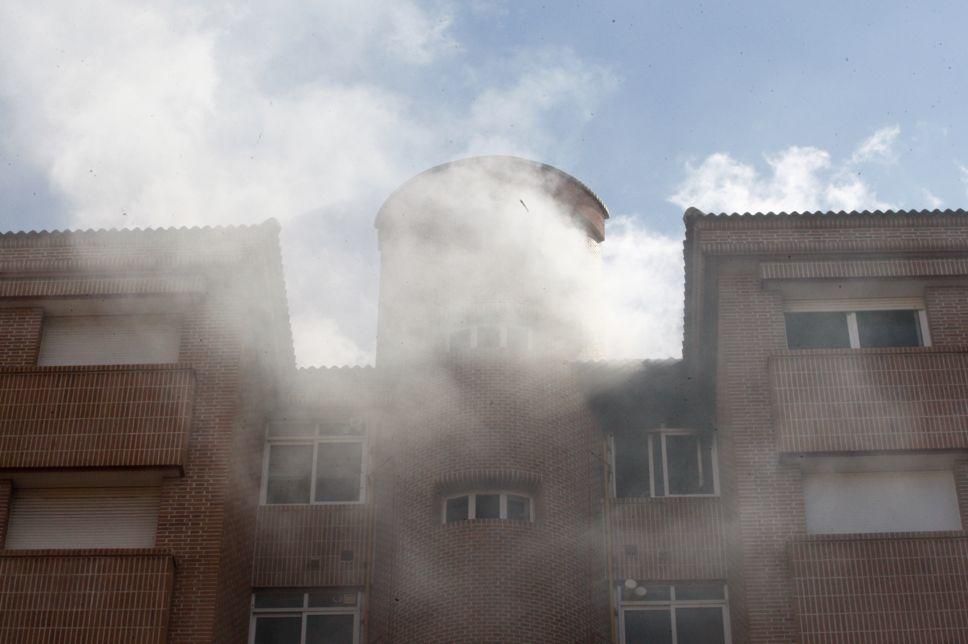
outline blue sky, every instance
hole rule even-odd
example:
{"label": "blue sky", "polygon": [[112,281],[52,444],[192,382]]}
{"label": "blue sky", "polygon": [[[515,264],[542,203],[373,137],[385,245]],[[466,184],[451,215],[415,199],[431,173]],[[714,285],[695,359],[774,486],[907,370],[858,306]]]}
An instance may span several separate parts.
{"label": "blue sky", "polygon": [[0,6],[0,227],[5,230],[250,223],[274,217],[282,222],[288,286],[298,353],[303,364],[357,363],[372,360],[378,262],[371,220],[384,197],[405,178],[431,165],[470,154],[511,153],[546,161],[576,175],[598,192],[614,214],[604,251],[609,294],[621,323],[608,352],[613,358],[676,355],[681,311],[681,213],[686,205],[715,210],[961,207],[966,201],[968,125],[964,116],[968,51],[962,32],[968,10],[958,3],[718,3],[430,1],[410,0],[309,3],[283,0],[262,8],[241,3],[117,2],[43,4],[13,0]]}

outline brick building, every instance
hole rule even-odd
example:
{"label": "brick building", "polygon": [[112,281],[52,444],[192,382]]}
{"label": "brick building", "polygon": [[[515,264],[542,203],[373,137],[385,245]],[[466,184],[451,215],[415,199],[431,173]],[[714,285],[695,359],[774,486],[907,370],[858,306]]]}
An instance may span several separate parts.
{"label": "brick building", "polygon": [[[968,212],[925,212],[714,215],[686,211],[684,359],[613,363],[596,360],[596,328],[577,320],[571,297],[601,277],[591,268],[609,213],[587,186],[555,169],[514,158],[461,161],[420,174],[391,196],[377,217],[382,266],[376,367],[296,369],[275,223],[238,228],[18,233],[0,236],[0,642],[253,642],[257,644],[383,642],[762,642],[967,642],[968,634],[968,264]],[[563,268],[543,253],[559,246],[576,258]]]}

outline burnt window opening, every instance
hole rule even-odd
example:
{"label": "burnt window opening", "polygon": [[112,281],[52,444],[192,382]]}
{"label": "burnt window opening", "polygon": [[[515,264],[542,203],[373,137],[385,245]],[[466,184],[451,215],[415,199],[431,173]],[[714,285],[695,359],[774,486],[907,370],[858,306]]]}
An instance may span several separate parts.
{"label": "burnt window opening", "polygon": [[250,630],[252,644],[354,644],[360,640],[360,593],[357,589],[321,588],[307,590],[258,590],[253,594]]}
{"label": "burnt window opening", "polygon": [[924,309],[873,309],[850,311],[794,311],[785,313],[785,322],[788,349],[884,348],[930,346],[926,316]]}
{"label": "burnt window opening", "polygon": [[263,492],[263,504],[355,503],[362,502],[364,493],[364,444],[361,427],[356,424],[336,425],[308,422],[304,423],[270,423],[266,444]]}
{"label": "burnt window opening", "polygon": [[728,607],[726,591],[723,582],[703,582],[667,584],[657,584],[629,579],[619,587],[620,603],[620,641],[624,644],[690,644],[698,642],[705,644],[726,644],[730,641]]}
{"label": "burnt window opening", "polygon": [[664,430],[655,432],[615,435],[612,440],[613,475],[614,495],[618,497],[712,496],[718,494],[718,468],[715,437],[712,433],[683,430]]}
{"label": "burnt window opening", "polygon": [[532,498],[523,494],[504,492],[492,492],[488,491],[463,494],[445,498],[443,504],[443,523],[451,523],[470,520],[499,519],[534,522]]}

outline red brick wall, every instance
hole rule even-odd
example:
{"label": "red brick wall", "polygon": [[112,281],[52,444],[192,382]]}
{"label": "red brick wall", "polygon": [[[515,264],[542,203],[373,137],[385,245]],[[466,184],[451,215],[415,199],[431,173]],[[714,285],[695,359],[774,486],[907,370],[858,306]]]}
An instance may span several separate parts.
{"label": "red brick wall", "polygon": [[756,263],[736,261],[721,268],[718,284],[718,320],[717,409],[718,429],[730,439],[725,443],[735,482],[731,502],[735,507],[736,528],[731,532],[736,556],[730,560],[742,562],[742,599],[747,609],[748,633],[750,642],[774,643],[796,641],[796,634],[786,546],[789,540],[805,535],[805,525],[800,470],[780,464],[772,411],[768,363],[770,355],[786,349],[782,304],[779,294],[762,290]]}
{"label": "red brick wall", "polygon": [[47,367],[0,371],[0,468],[179,466],[183,463],[188,430],[191,423],[195,376],[190,369],[152,366],[103,367]]}
{"label": "red brick wall", "polygon": [[918,348],[914,349],[863,349],[783,352],[770,358],[771,382],[774,397],[779,450],[783,452],[816,452],[947,449],[968,448],[968,409],[964,406],[968,396],[968,354]]}
{"label": "red brick wall", "polygon": [[935,287],[927,288],[925,297],[928,320],[933,347],[963,347],[968,346],[968,326],[965,322],[968,318],[968,287]]}
{"label": "red brick wall", "polygon": [[880,538],[826,537],[797,541],[791,544],[790,551],[798,619],[804,644],[818,644],[845,641],[876,644],[919,642],[944,644],[968,641],[968,536],[924,536],[888,535]]}
{"label": "red brick wall", "polygon": [[[505,642],[588,642],[603,632],[608,620],[595,586],[603,577],[601,527],[595,521],[603,487],[598,473],[601,439],[571,373],[560,365],[529,365],[498,361],[467,362],[450,368],[388,377],[387,405],[374,451],[377,482],[378,547],[372,602],[371,641],[408,642],[500,641]],[[502,488],[534,494],[535,523],[492,520],[442,524],[441,498],[447,493]]]}
{"label": "red brick wall", "polygon": [[41,309],[35,308],[19,308],[17,309],[0,309],[0,368],[36,366],[40,342],[43,313]]}
{"label": "red brick wall", "polygon": [[165,644],[169,642],[168,631],[174,562],[170,554],[160,550],[88,551],[4,551],[0,552],[0,641],[24,644],[63,642],[108,642],[122,644]]}
{"label": "red brick wall", "polygon": [[620,581],[629,578],[639,580],[706,580],[726,578],[726,538],[723,508],[720,498],[657,498],[645,500],[617,500],[610,506],[609,518],[614,578]]}

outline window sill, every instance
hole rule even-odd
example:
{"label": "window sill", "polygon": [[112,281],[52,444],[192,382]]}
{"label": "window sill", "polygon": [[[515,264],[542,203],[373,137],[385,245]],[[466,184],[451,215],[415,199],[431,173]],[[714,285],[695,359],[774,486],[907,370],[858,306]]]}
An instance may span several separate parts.
{"label": "window sill", "polygon": [[698,494],[694,495],[674,495],[654,497],[625,497],[609,496],[610,500],[615,503],[624,505],[635,504],[646,504],[656,502],[686,502],[696,500],[720,499],[722,495],[716,494]]}

